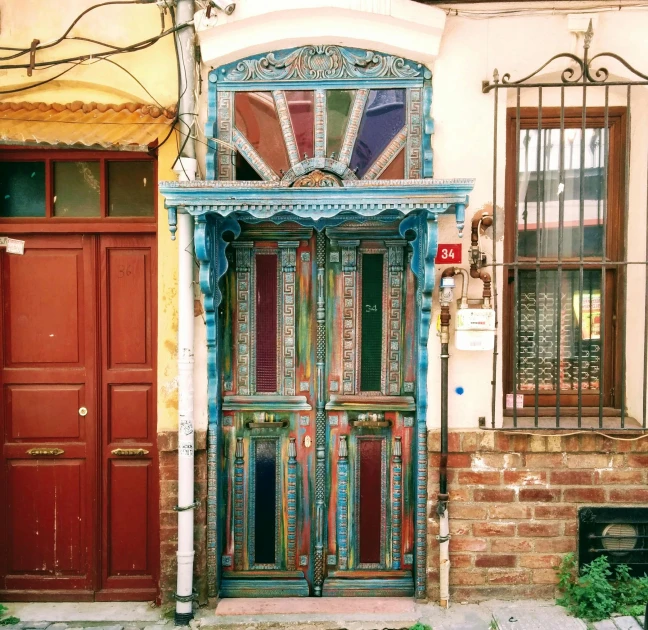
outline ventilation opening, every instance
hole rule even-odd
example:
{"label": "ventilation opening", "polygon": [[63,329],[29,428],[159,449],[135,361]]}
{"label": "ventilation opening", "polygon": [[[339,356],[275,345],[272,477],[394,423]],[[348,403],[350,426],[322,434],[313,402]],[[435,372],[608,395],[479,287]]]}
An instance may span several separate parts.
{"label": "ventilation opening", "polygon": [[638,577],[648,574],[648,508],[638,507],[624,508],[596,507],[586,507],[579,510],[579,563],[580,567],[603,555],[607,557],[611,566],[622,564],[628,565],[632,574]]}

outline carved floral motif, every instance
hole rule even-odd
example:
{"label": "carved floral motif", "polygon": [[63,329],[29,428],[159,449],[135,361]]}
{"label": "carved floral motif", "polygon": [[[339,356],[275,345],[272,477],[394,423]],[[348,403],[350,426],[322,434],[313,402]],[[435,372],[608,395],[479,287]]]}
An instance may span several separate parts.
{"label": "carved floral motif", "polygon": [[286,52],[273,52],[257,59],[247,59],[239,61],[225,76],[225,81],[307,80],[386,78],[412,78],[423,77],[424,69],[399,57],[372,51],[363,51],[348,49],[332,45],[310,45]]}
{"label": "carved floral motif", "polygon": [[298,179],[294,182],[293,187],[298,188],[331,187],[340,187],[340,182],[334,175],[317,170],[315,170]]}

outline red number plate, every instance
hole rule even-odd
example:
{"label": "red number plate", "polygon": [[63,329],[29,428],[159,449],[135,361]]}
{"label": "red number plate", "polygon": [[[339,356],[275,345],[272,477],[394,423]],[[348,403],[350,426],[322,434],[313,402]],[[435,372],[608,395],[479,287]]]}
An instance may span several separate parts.
{"label": "red number plate", "polygon": [[438,251],[436,260],[436,264],[461,264],[462,260],[462,247],[460,243],[454,244],[440,244],[438,247]]}

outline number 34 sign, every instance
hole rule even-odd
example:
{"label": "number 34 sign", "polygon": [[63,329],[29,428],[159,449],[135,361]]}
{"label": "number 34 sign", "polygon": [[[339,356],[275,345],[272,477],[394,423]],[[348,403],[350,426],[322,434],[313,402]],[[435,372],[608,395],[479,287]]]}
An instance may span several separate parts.
{"label": "number 34 sign", "polygon": [[436,261],[437,264],[461,264],[462,260],[462,247],[460,243],[453,244],[439,244]]}

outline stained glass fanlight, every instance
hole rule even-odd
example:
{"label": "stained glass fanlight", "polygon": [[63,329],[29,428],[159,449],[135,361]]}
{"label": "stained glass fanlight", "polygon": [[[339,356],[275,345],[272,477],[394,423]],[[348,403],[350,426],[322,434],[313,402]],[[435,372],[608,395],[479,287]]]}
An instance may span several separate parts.
{"label": "stained glass fanlight", "polygon": [[236,159],[236,180],[283,180],[292,170],[305,172],[313,169],[295,167],[312,158],[325,158],[332,172],[345,179],[404,179],[405,159],[404,149],[407,138],[406,107],[406,89],[388,89],[326,90],[323,95],[307,90],[285,90],[250,92],[237,92],[234,97],[235,123],[234,136],[238,151]]}

